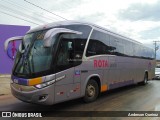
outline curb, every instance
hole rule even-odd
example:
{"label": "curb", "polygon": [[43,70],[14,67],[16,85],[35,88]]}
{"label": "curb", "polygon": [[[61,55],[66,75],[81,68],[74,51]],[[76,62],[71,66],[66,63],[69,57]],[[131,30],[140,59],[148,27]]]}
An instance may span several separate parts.
{"label": "curb", "polygon": [[12,76],[10,75],[0,75],[0,78],[10,78]]}
{"label": "curb", "polygon": [[2,74],[4,75],[2,75],[1,73],[0,78],[0,99],[3,95],[4,96],[8,94],[11,94],[10,81],[10,79],[11,75]]}

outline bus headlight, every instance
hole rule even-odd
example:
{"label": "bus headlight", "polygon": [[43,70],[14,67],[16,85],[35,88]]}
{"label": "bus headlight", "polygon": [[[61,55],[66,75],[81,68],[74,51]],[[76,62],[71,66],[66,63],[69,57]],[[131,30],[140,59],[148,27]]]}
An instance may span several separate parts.
{"label": "bus headlight", "polygon": [[40,89],[50,85],[56,82],[54,81],[56,80],[51,80],[53,81],[50,81],[40,84],[35,85],[36,88]]}

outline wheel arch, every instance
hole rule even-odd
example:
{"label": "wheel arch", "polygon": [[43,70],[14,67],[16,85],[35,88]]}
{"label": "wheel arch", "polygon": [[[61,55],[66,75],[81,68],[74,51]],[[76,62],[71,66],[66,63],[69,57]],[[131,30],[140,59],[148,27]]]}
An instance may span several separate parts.
{"label": "wheel arch", "polygon": [[80,95],[84,96],[85,95],[85,91],[87,84],[89,80],[93,79],[97,82],[99,89],[99,93],[101,88],[101,82],[102,84],[101,80],[100,75],[96,74],[91,74],[93,75],[88,76],[85,81],[82,88],[81,92],[82,94]]}
{"label": "wheel arch", "polygon": [[149,76],[148,71],[149,70],[145,70],[144,75],[147,74],[147,79],[149,77],[148,74]]}

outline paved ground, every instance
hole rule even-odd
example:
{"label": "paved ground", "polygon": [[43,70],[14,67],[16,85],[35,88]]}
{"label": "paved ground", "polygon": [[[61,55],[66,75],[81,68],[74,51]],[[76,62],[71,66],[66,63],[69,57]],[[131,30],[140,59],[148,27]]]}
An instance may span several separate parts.
{"label": "paved ground", "polygon": [[[46,116],[50,116],[55,114],[61,116],[61,114],[57,114],[56,111],[107,111],[160,111],[160,93],[159,95],[160,87],[160,82],[159,80],[155,80],[153,81],[149,81],[148,85],[143,86],[137,85],[133,85],[117,89],[103,93],[95,102],[87,104],[83,103],[81,99],[78,99],[70,101],[65,102],[51,106],[44,106],[25,103],[17,99],[10,94],[6,95],[0,96],[0,111],[35,111],[39,112],[46,111]],[[116,120],[159,120],[160,118],[155,117],[155,118],[151,117],[145,118],[147,117],[134,117],[129,118],[127,117],[123,118],[119,118],[91,117],[80,118],[74,117],[75,118],[64,117],[58,117],[53,119],[56,120],[68,120],[72,119],[79,120],[98,120],[96,119],[105,120],[109,120],[107,119]],[[7,81],[6,83],[5,81],[3,86],[7,85]],[[6,81],[9,79],[5,78],[3,80],[7,79]],[[9,92],[9,88],[5,88],[8,90]],[[71,112],[70,112],[70,114],[75,114]],[[52,119],[54,118],[46,118],[48,119]],[[38,120],[42,120],[40,119],[38,118]]]}
{"label": "paved ground", "polygon": [[0,75],[0,96],[5,95],[7,95],[11,93],[10,88],[10,75]]}

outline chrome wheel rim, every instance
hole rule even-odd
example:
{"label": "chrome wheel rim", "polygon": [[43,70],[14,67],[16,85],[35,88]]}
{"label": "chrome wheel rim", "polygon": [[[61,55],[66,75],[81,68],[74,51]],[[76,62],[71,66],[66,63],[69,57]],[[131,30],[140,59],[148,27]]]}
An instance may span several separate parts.
{"label": "chrome wheel rim", "polygon": [[95,96],[95,87],[92,85],[88,85],[87,90],[87,94],[90,98],[91,97]]}

